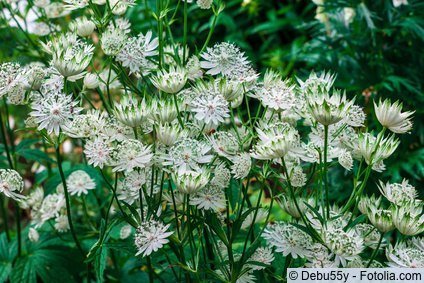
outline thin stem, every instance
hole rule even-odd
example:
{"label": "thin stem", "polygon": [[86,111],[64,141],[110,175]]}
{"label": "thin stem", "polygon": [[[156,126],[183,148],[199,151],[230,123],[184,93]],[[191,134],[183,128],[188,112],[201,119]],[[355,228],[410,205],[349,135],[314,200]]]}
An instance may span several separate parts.
{"label": "thin stem", "polygon": [[10,240],[10,234],[8,224],[8,217],[6,209],[4,203],[5,200],[2,195],[0,198],[0,207],[2,215],[4,226],[4,228],[6,235],[8,243]]}
{"label": "thin stem", "polygon": [[200,53],[207,47],[212,36],[216,25],[219,13],[216,13],[215,11],[213,21],[207,37],[203,46],[201,50],[200,49]]}
{"label": "thin stem", "polygon": [[369,268],[377,254],[382,242],[384,235],[384,233],[381,233],[379,240],[379,241],[376,248],[373,252],[371,256],[370,260],[367,265],[366,267]]}
{"label": "thin stem", "polygon": [[65,196],[67,216],[71,233],[75,243],[77,247],[83,256],[85,257],[85,254],[80,244],[76,235],[72,220],[71,214],[70,203],[70,199],[67,187],[66,180],[63,170],[62,165],[62,161],[60,151],[60,145],[59,145],[55,148],[56,152],[56,156],[58,167],[62,182]]}
{"label": "thin stem", "polygon": [[21,228],[20,213],[20,209],[18,205],[16,204],[15,203],[16,219],[17,236],[18,240],[18,257],[22,256],[21,255],[22,248],[21,241]]}
{"label": "thin stem", "polygon": [[329,130],[328,129],[328,125],[325,125],[324,128],[324,170],[323,177],[325,193],[326,205],[327,220],[330,216],[330,205],[329,199],[328,176],[328,166],[327,162],[328,148],[328,134]]}

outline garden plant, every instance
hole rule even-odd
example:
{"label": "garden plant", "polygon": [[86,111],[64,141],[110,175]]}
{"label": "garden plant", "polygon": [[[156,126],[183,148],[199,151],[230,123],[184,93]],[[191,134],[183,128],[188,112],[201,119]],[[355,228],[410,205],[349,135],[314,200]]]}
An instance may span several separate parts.
{"label": "garden plant", "polygon": [[[424,268],[424,220],[421,184],[424,175],[422,87],[423,55],[412,56],[412,49],[424,46],[423,1],[349,1],[99,0],[1,0],[0,5],[0,206],[0,282],[284,282],[290,267],[319,268],[382,268],[387,267]],[[262,12],[265,6],[272,21],[264,23]],[[399,51],[404,45],[412,48]]]}

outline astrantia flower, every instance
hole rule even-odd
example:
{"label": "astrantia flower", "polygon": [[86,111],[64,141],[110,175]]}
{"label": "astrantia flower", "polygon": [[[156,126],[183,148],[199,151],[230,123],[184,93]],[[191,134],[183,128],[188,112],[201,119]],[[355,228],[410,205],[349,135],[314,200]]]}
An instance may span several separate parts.
{"label": "astrantia flower", "polygon": [[22,193],[24,187],[24,183],[22,178],[17,171],[16,171],[12,169],[0,169],[0,193],[3,193],[6,197],[11,198],[15,200],[20,200],[24,198],[24,196],[20,194]]}
{"label": "astrantia flower", "polygon": [[366,119],[366,116],[363,110],[360,106],[354,105],[352,105],[349,110],[346,117],[342,120],[342,122],[352,127],[363,127]]}
{"label": "astrantia flower", "polygon": [[181,193],[188,194],[193,194],[205,187],[209,183],[210,175],[209,171],[203,170],[201,171],[186,171],[181,173],[173,174],[174,182],[177,188]]}
{"label": "astrantia flower", "polygon": [[358,203],[358,207],[359,211],[363,214],[367,214],[368,208],[371,206],[379,207],[381,203],[381,196],[377,198],[373,195],[370,197],[365,196],[363,195],[360,199]]}
{"label": "astrantia flower", "polygon": [[255,265],[255,261],[265,265],[271,265],[271,264],[274,260],[274,256],[272,250],[268,247],[259,247],[249,259],[248,262],[253,262],[248,264],[252,269],[253,270],[261,270],[266,268],[265,266],[259,265]]}
{"label": "astrantia flower", "polygon": [[364,223],[360,223],[354,226],[354,228],[356,233],[362,237],[364,242],[364,245],[373,249],[377,248],[378,242],[379,242],[380,234],[375,228],[374,226],[369,224]]}
{"label": "astrantia flower", "polygon": [[101,112],[97,110],[93,110],[83,114],[75,116],[73,120],[69,124],[64,125],[63,130],[68,136],[75,138],[85,138],[97,136],[99,134],[103,131],[107,124],[107,112]]}
{"label": "astrantia flower", "polygon": [[187,81],[187,71],[183,68],[179,66],[173,67],[175,66],[170,66],[168,71],[164,70],[160,70],[155,76],[151,77],[151,81],[155,87],[164,92],[170,94],[174,94],[180,91],[185,85]]}
{"label": "astrantia flower", "polygon": [[97,75],[89,73],[87,73],[84,78],[83,82],[84,88],[89,89],[96,89],[99,85],[99,80]]}
{"label": "astrantia flower", "polygon": [[202,77],[203,76],[203,72],[201,68],[199,58],[193,55],[193,56],[190,57],[186,65],[187,72],[188,78],[189,80],[193,81]]}
{"label": "astrantia flower", "polygon": [[96,185],[96,184],[92,178],[85,171],[81,170],[78,170],[73,172],[68,176],[66,180],[67,188],[71,196],[72,195],[77,195],[78,197],[82,194],[86,195],[87,193],[88,195],[88,190],[90,190],[95,189]]}
{"label": "astrantia flower", "polygon": [[361,253],[364,248],[362,238],[357,235],[354,230],[345,231],[341,229],[330,228],[324,232],[324,241],[327,246],[336,256],[336,263],[341,262],[342,266],[346,266],[346,260],[353,260],[357,255]]}
{"label": "astrantia flower", "polygon": [[96,26],[93,21],[90,20],[85,17],[82,17],[78,18],[70,24],[70,29],[76,31],[77,34],[81,37],[87,37],[91,35],[96,27]]}
{"label": "astrantia flower", "polygon": [[387,198],[390,202],[395,204],[398,205],[402,205],[403,202],[413,201],[416,198],[417,194],[416,188],[409,184],[408,180],[404,179],[401,183],[395,183],[391,184],[389,183],[384,184],[384,183],[380,181],[379,186],[378,185],[380,191],[383,196]]}
{"label": "astrantia flower", "polygon": [[295,85],[291,82],[287,80],[283,81],[280,75],[271,71],[267,71],[265,74],[263,86],[256,89],[255,91],[255,95],[261,102],[264,106],[277,111],[282,111],[300,108],[301,98],[296,96],[294,91]]}
{"label": "astrantia flower", "polygon": [[152,32],[148,31],[146,35],[140,34],[136,37],[132,37],[126,41],[123,47],[119,52],[116,57],[117,60],[122,63],[123,66],[130,69],[130,73],[143,72],[149,71],[151,65],[147,58],[158,54],[156,49],[159,43],[157,38],[152,39]]}
{"label": "astrantia flower", "polygon": [[263,208],[259,208],[257,211],[256,216],[255,218],[255,211],[250,211],[249,213],[246,217],[241,226],[241,229],[248,229],[253,225],[257,223],[261,223],[262,222],[267,218],[268,214],[268,213],[267,209]]}
{"label": "astrantia flower", "polygon": [[346,94],[339,91],[333,91],[332,96],[328,91],[320,89],[318,92],[308,92],[306,96],[306,100],[310,114],[316,121],[325,126],[331,125],[336,123],[340,121],[345,117],[353,103],[353,102],[346,99]]}
{"label": "astrantia flower", "polygon": [[112,13],[115,15],[121,15],[125,14],[125,13],[129,7],[131,7],[135,5],[135,0],[110,0],[110,4],[109,2],[110,7],[112,7]]}
{"label": "astrantia flower", "polygon": [[236,154],[239,148],[238,142],[236,137],[230,132],[224,131],[218,131],[207,137],[214,150],[219,156],[228,157],[232,156]]}
{"label": "astrantia flower", "polygon": [[382,125],[382,126],[387,128],[391,131],[395,133],[402,134],[407,132],[412,129],[412,124],[411,120],[413,115],[415,111],[411,112],[402,112],[402,104],[397,101],[392,104],[390,100],[388,98],[382,102],[381,99],[377,105],[374,101],[375,113],[378,120]]}
{"label": "astrantia flower", "polygon": [[102,136],[99,136],[94,138],[87,141],[84,148],[84,154],[86,155],[88,164],[92,165],[92,166],[101,168],[102,169],[105,165],[109,165],[111,160],[112,148],[110,142],[107,138]]}
{"label": "astrantia flower", "polygon": [[330,91],[330,90],[334,83],[336,76],[333,74],[329,72],[324,72],[319,75],[313,71],[312,71],[309,76],[305,81],[303,81],[298,78],[297,80],[299,84],[302,91],[302,92],[307,93],[307,92],[314,93],[318,92],[319,90],[323,90]]}
{"label": "astrantia flower", "polygon": [[228,78],[222,77],[215,80],[215,87],[219,93],[221,93],[225,99],[229,102],[233,102],[237,100],[241,97],[242,99],[243,97],[244,92],[245,92],[242,84],[236,81],[227,79]]}
{"label": "astrantia flower", "polygon": [[44,46],[46,51],[52,55],[51,65],[56,68],[58,72],[70,81],[74,81],[83,77],[85,73],[84,71],[90,63],[93,55],[94,46],[93,46],[83,42],[77,38],[76,34],[69,33],[67,34],[63,34],[53,39]]}
{"label": "astrantia flower", "polygon": [[301,198],[296,199],[299,210],[297,208],[295,203],[293,199],[287,196],[283,195],[279,200],[278,203],[282,209],[290,215],[295,218],[299,218],[301,217],[301,213],[304,214],[307,208],[307,207],[304,202],[311,204],[312,204],[308,198],[308,200]]}
{"label": "astrantia flower", "polygon": [[35,117],[38,124],[38,130],[46,129],[50,135],[53,131],[57,135],[59,135],[60,129],[69,124],[74,116],[78,114],[82,110],[78,106],[77,108],[78,102],[72,100],[72,96],[61,93],[57,93],[49,95],[43,99],[41,99],[32,103],[32,111],[30,115]]}
{"label": "astrantia flower", "polygon": [[139,126],[146,121],[149,114],[147,111],[148,109],[144,100],[138,101],[135,96],[130,95],[123,97],[119,104],[115,104],[114,114],[117,120],[126,125],[130,127],[134,128]]}
{"label": "astrantia flower", "polygon": [[159,124],[156,130],[156,137],[159,142],[167,146],[171,146],[175,144],[178,140],[182,140],[183,138],[187,137],[187,133],[186,131],[181,129],[178,125],[174,124],[163,124],[165,125]]}
{"label": "astrantia flower", "polygon": [[312,246],[310,254],[307,257],[308,261],[305,265],[306,267],[313,268],[332,268],[336,266],[335,262],[331,260],[332,256],[329,252],[327,247],[321,244],[317,243]]}
{"label": "astrantia flower", "polygon": [[44,198],[44,190],[40,187],[35,187],[37,188],[33,189],[27,197],[19,202],[19,206],[24,209],[26,209],[30,208],[34,210],[38,210],[40,207]]}
{"label": "astrantia flower", "polygon": [[424,232],[424,212],[423,214],[424,207],[423,203],[418,201],[412,201],[408,202],[404,202],[399,206],[392,206],[392,212],[393,224],[401,233],[405,235],[412,236],[417,235]]}
{"label": "astrantia flower", "polygon": [[106,55],[113,55],[111,56],[117,55],[124,45],[126,41],[127,37],[126,32],[118,28],[112,27],[108,27],[101,35],[100,44],[101,42],[101,47],[103,51]]}
{"label": "astrantia flower", "polygon": [[201,67],[208,70],[206,74],[214,75],[221,74],[224,76],[232,77],[239,73],[248,68],[249,63],[243,52],[240,51],[239,48],[234,45],[229,43],[224,42],[216,44],[213,48],[209,48],[204,52],[199,55],[204,59],[200,63]]}
{"label": "astrantia flower", "polygon": [[55,194],[50,194],[45,197],[39,211],[40,215],[41,223],[36,226],[41,226],[41,224],[48,220],[56,217],[59,216],[59,211],[66,206],[64,194],[60,193],[53,193]]}
{"label": "astrantia flower", "polygon": [[153,155],[151,151],[151,147],[143,145],[140,141],[132,139],[128,139],[130,140],[125,140],[117,146],[116,150],[113,155],[113,162],[112,160],[113,171],[116,172],[125,171],[130,172],[136,168],[144,168],[149,165],[152,159]]}
{"label": "astrantia flower", "polygon": [[41,64],[37,63],[26,65],[23,71],[23,76],[25,77],[28,89],[35,90],[39,90],[41,86],[42,82],[45,77],[46,73],[45,66]]}
{"label": "astrantia flower", "polygon": [[306,183],[307,179],[305,174],[300,166],[296,166],[290,170],[289,174],[290,182],[293,187],[303,187]]}
{"label": "astrantia flower", "polygon": [[172,146],[168,153],[162,156],[163,161],[163,165],[170,166],[179,173],[182,173],[186,171],[196,171],[200,169],[200,165],[210,162],[214,156],[208,154],[211,148],[211,147],[204,143],[193,139],[185,139]]}
{"label": "astrantia flower", "polygon": [[[373,165],[387,158],[394,153],[399,144],[399,140],[392,135],[388,137],[375,137],[369,133],[359,133],[358,138],[358,143],[355,148],[353,152],[355,156],[359,156],[363,158],[368,165]],[[377,145],[377,140],[379,142]]]}
{"label": "astrantia flower", "polygon": [[6,62],[8,63],[4,63],[0,64],[0,98],[7,93],[21,80],[21,71],[22,71],[19,64],[18,63],[14,63]]}
{"label": "astrantia flower", "polygon": [[67,232],[70,228],[68,218],[66,215],[61,215],[57,217],[56,216],[55,221],[54,227],[58,232],[62,233]]}
{"label": "astrantia flower", "polygon": [[87,7],[89,4],[89,0],[64,0],[65,4],[66,2],[65,7],[66,9],[73,10]]}
{"label": "astrantia flower", "polygon": [[393,230],[394,228],[392,216],[392,212],[389,210],[380,209],[374,204],[370,204],[370,205],[367,210],[367,214],[368,218],[370,221],[374,226],[376,228],[382,233],[384,233]]}
{"label": "astrantia flower", "polygon": [[171,224],[165,225],[161,222],[153,220],[149,220],[143,222],[137,229],[136,233],[134,237],[134,241],[137,248],[136,256],[141,254],[143,257],[148,256],[154,252],[160,249],[170,241],[167,238],[174,232],[168,232],[168,228],[169,228]]}
{"label": "astrantia flower", "polygon": [[150,108],[151,108],[150,112],[151,118],[157,123],[155,124],[160,124],[171,123],[177,120],[178,114],[175,103],[177,103],[177,105],[181,110],[180,102],[178,98],[176,101],[168,99],[162,99],[158,101],[157,100],[153,100],[151,104],[149,104]]}
{"label": "astrantia flower", "polygon": [[[151,191],[151,184],[150,180],[151,174],[151,170],[143,170],[133,171],[124,175],[126,176],[121,180],[119,180],[117,190],[118,199],[126,202],[131,205],[135,202],[139,202],[140,193],[140,189],[141,191],[141,195],[144,200],[145,196],[141,186],[146,185],[146,193],[149,195]],[[156,188],[153,188],[153,193],[157,192]]]}
{"label": "astrantia flower", "polygon": [[254,145],[252,151],[251,156],[256,159],[263,160],[271,160],[276,159],[276,161],[285,156],[290,152],[295,153],[299,151],[300,147],[300,139],[299,134],[296,129],[295,129],[287,123],[276,123],[264,129],[259,128],[257,129],[259,141]]}
{"label": "astrantia flower", "polygon": [[231,172],[234,176],[235,179],[243,179],[247,177],[250,171],[252,166],[252,162],[251,157],[249,153],[241,153],[231,158],[232,163],[233,163],[231,167]]}
{"label": "astrantia flower", "polygon": [[213,2],[213,0],[197,0],[196,4],[202,9],[210,9]]}
{"label": "astrantia flower", "polygon": [[224,122],[225,118],[230,117],[229,112],[230,112],[228,103],[222,95],[221,93],[217,92],[216,88],[211,84],[202,83],[198,83],[193,90],[195,94],[193,100],[189,103],[191,111],[195,113],[195,118],[207,124],[211,123],[217,126],[221,123]]}
{"label": "astrantia flower", "polygon": [[37,230],[32,227],[30,229],[29,227],[28,235],[28,239],[32,242],[38,242],[39,238],[39,234]]}
{"label": "astrantia flower", "polygon": [[298,228],[290,224],[284,223],[277,223],[266,228],[262,236],[266,240],[269,245],[276,248],[275,252],[279,252],[283,254],[283,256],[288,256],[289,254],[295,259],[299,257],[305,257],[310,253],[309,249],[312,247],[313,243],[312,238],[307,234]]}
{"label": "astrantia flower", "polygon": [[408,0],[393,0],[393,4],[395,8],[396,6],[396,8],[402,5],[406,5],[410,4],[408,2]]}
{"label": "astrantia flower", "polygon": [[352,156],[350,152],[345,150],[342,150],[340,153],[338,160],[339,164],[347,170],[351,170],[353,166],[353,160]]}
{"label": "astrantia flower", "polygon": [[395,247],[389,246],[386,250],[386,256],[389,261],[387,264],[391,267],[398,268],[424,268],[424,251],[416,248],[415,246],[410,244],[410,242],[399,242]]}
{"label": "astrantia flower", "polygon": [[208,185],[199,191],[194,195],[190,199],[190,204],[195,206],[199,209],[204,210],[210,210],[217,211],[225,208],[225,197],[224,193],[222,189],[216,186]]}
{"label": "astrantia flower", "polygon": [[220,162],[214,169],[214,175],[211,181],[210,182],[211,185],[219,187],[223,189],[225,189],[230,185],[231,177],[231,173],[224,162]]}

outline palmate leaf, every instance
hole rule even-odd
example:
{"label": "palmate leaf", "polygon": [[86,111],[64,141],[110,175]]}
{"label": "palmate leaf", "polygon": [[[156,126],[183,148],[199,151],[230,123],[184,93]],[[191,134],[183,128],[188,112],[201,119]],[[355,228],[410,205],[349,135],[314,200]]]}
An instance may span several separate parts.
{"label": "palmate leaf", "polygon": [[12,270],[12,265],[13,261],[17,254],[17,246],[15,241],[11,243],[7,242],[7,238],[5,233],[0,234],[0,282],[6,282]]}
{"label": "palmate leaf", "polygon": [[76,275],[71,272],[74,271],[82,270],[82,267],[78,266],[77,262],[81,262],[80,257],[76,250],[72,249],[64,244],[65,243],[58,239],[49,239],[43,236],[41,236],[38,242],[33,243],[29,242],[27,244],[27,252],[17,259],[14,265],[9,281],[19,283],[26,282],[30,283],[35,282],[39,279],[44,282],[60,282],[64,283],[73,282],[77,282]]}

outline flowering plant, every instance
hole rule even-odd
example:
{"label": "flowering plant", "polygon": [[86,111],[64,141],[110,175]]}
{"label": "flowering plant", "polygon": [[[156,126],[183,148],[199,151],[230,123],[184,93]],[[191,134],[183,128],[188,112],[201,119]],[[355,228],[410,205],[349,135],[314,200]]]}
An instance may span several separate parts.
{"label": "flowering plant", "polygon": [[[33,46],[35,61],[29,63],[7,62],[0,64],[1,129],[6,169],[0,169],[0,188],[4,231],[0,243],[10,264],[2,268],[2,279],[11,281],[62,280],[131,280],[148,277],[150,281],[253,282],[260,278],[270,282],[284,279],[288,267],[424,267],[423,233],[424,229],[423,205],[415,188],[406,179],[401,183],[379,182],[377,195],[371,195],[371,175],[385,170],[385,162],[396,150],[400,142],[398,136],[411,131],[413,111],[404,111],[401,103],[382,99],[374,102],[376,118],[381,125],[373,129],[367,127],[367,116],[357,103],[333,85],[337,77],[331,72],[312,73],[306,78],[289,79],[272,70],[259,74],[241,49],[231,42],[210,43],[217,20],[224,8],[223,2],[209,0],[181,1],[174,7],[168,1],[158,0],[156,6],[146,8],[152,28],[134,35],[125,14],[137,1],[27,1],[25,11],[38,15],[36,24],[45,26],[36,36],[19,22],[28,20],[14,1],[3,1],[2,5]],[[207,38],[200,46],[187,44],[188,13],[197,9],[212,11],[213,18]],[[336,172],[341,172],[351,180],[347,199],[338,202],[332,195]],[[182,42],[174,40],[172,29],[181,13],[183,28]],[[29,111],[25,121],[12,121],[14,104]],[[6,202],[15,206],[16,233],[9,227]],[[72,21],[58,26],[50,19],[72,17]],[[74,264],[67,264],[68,254],[60,254],[62,247],[72,254]],[[33,262],[40,259],[48,262],[42,268]]]}

